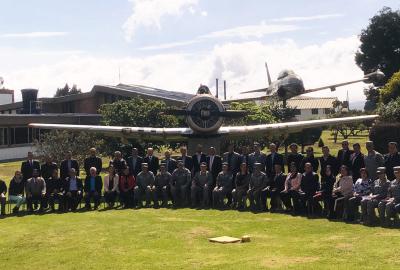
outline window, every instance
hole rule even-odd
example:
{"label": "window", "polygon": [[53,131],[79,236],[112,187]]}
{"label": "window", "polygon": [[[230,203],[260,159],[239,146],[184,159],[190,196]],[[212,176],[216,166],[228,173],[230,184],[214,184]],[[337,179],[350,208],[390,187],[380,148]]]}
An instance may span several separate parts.
{"label": "window", "polygon": [[314,115],[318,115],[318,109],[315,108],[311,110],[312,114]]}
{"label": "window", "polygon": [[0,128],[0,145],[8,145],[8,141],[7,138],[8,140],[7,132],[8,132],[7,128]]}
{"label": "window", "polygon": [[301,110],[299,109],[294,109],[295,116],[296,115],[301,115]]}
{"label": "window", "polygon": [[324,111],[325,114],[331,114],[331,109],[329,108],[325,108]]}

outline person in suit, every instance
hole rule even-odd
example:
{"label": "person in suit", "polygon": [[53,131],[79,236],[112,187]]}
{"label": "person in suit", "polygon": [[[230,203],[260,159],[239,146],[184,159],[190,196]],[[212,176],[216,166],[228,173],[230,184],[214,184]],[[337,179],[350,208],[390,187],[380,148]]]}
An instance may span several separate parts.
{"label": "person in suit", "polygon": [[342,149],[339,150],[337,156],[338,164],[338,168],[342,166],[343,165],[348,166],[346,167],[351,168],[351,164],[350,157],[353,152],[349,147],[349,143],[347,140],[343,140],[342,143]]}
{"label": "person in suit", "polygon": [[117,174],[121,176],[126,168],[128,167],[128,165],[126,161],[122,156],[122,153],[119,151],[115,151],[114,153],[114,157],[109,163],[109,165],[113,165],[115,170]]}
{"label": "person in suit", "polygon": [[113,207],[115,203],[117,195],[119,191],[119,177],[117,173],[116,175],[113,165],[110,165],[108,169],[108,173],[104,178],[104,196],[105,200],[109,207]]}
{"label": "person in suit", "polygon": [[84,195],[86,211],[91,209],[91,207],[90,203],[93,198],[94,203],[94,209],[97,210],[100,203],[101,192],[103,187],[102,177],[98,175],[96,167],[91,167],[89,171],[89,175],[87,175],[85,179],[84,190],[85,194]]}
{"label": "person in suit", "polygon": [[287,212],[291,212],[293,209],[295,214],[299,214],[301,207],[301,197],[303,193],[301,189],[301,183],[302,175],[298,171],[295,162],[292,162],[289,167],[290,169],[285,181],[285,188],[280,194],[282,201],[285,206]]}
{"label": "person in suit", "polygon": [[263,191],[262,196],[262,203],[263,207],[265,204],[265,210],[268,210],[267,201],[267,197],[270,197],[270,207],[271,205],[270,211],[273,212],[277,211],[279,206],[280,193],[284,190],[285,186],[285,181],[287,176],[282,172],[283,165],[281,164],[275,163],[274,166],[274,170],[275,174],[271,177],[270,177],[266,187]]}
{"label": "person in suit", "polygon": [[23,178],[24,183],[33,176],[33,170],[37,170],[39,173],[40,176],[40,165],[38,161],[36,160],[34,160],[34,156],[32,152],[28,152],[26,161],[22,162],[21,166],[21,170]]}
{"label": "person in suit", "polygon": [[[193,178],[191,185],[191,207],[193,208],[197,206],[200,206],[204,208],[209,206],[209,196],[213,182],[212,176],[210,172],[208,171],[207,170],[207,165],[204,161],[200,165],[200,171],[196,173],[194,177]],[[199,200],[200,201],[200,205],[198,205]]]}
{"label": "person in suit", "polygon": [[69,176],[65,178],[64,183],[63,191],[64,205],[64,211],[69,211],[67,210],[75,211],[77,208],[82,199],[83,186],[83,182],[82,181],[77,175],[76,169],[72,167],[69,171]]}
{"label": "person in suit", "polygon": [[191,172],[185,166],[184,168],[184,164],[182,160],[178,160],[177,167],[173,173],[171,179],[170,188],[173,200],[173,206],[175,207],[182,206],[186,205],[188,197],[189,191],[190,193],[191,177]]}
{"label": "person in suit", "polygon": [[60,165],[60,176],[61,180],[65,180],[69,175],[71,169],[74,169],[75,171],[75,175],[78,176],[79,176],[79,165],[77,161],[78,160],[73,159],[72,156],[72,152],[70,151],[69,150],[66,154],[65,160],[62,161]]}
{"label": "person in suit", "polygon": [[254,170],[250,177],[249,188],[247,192],[247,196],[250,202],[250,208],[254,211],[261,211],[261,210],[265,211],[266,209],[266,205],[262,205],[262,201],[263,201],[261,198],[263,189],[265,189],[267,184],[267,179],[266,174],[262,171],[263,165],[260,163],[256,162],[255,164],[254,162]]}
{"label": "person in suit", "polygon": [[162,200],[162,204],[163,208],[168,206],[168,202],[170,190],[170,183],[172,180],[172,176],[167,170],[167,166],[165,162],[160,163],[160,169],[159,173],[155,176],[154,187],[154,207],[157,208],[159,207],[159,201]]}
{"label": "person in suit", "polygon": [[251,175],[249,174],[246,162],[242,162],[240,166],[240,172],[238,172],[235,178],[235,186],[233,190],[232,191],[233,202],[232,207],[234,209],[236,208],[240,210],[242,210],[246,207],[247,192],[249,188],[250,179]]}
{"label": "person in suit", "polygon": [[62,205],[62,182],[60,178],[58,176],[58,170],[54,169],[52,174],[49,178],[45,179],[46,185],[46,199],[49,205],[50,205],[51,211],[55,211],[55,203],[58,199],[59,205],[58,211],[61,211],[63,206]]}
{"label": "person in suit", "polygon": [[54,170],[57,170],[58,172],[58,165],[55,163],[50,155],[46,155],[45,158],[45,163],[41,165],[40,172],[41,170],[41,175],[44,179],[46,182],[53,174]]}
{"label": "person in suit", "polygon": [[0,216],[5,216],[6,196],[7,190],[7,188],[6,183],[2,180],[0,179],[0,212]]}
{"label": "person in suit", "polygon": [[225,197],[226,197],[229,193],[232,198],[233,180],[233,176],[231,172],[229,170],[229,166],[227,162],[224,162],[222,166],[222,171],[218,174],[216,182],[216,185],[212,192],[213,202],[213,207],[216,208],[221,208],[225,207],[224,202]]}
{"label": "person in suit", "polygon": [[249,155],[248,164],[248,168],[250,173],[252,173],[255,168],[254,167],[256,163],[260,163],[259,167],[262,172],[265,172],[266,162],[266,160],[267,156],[263,153],[261,151],[261,146],[258,142],[254,142],[253,146],[254,150],[254,152]]}
{"label": "person in suit", "polygon": [[165,150],[164,156],[165,158],[163,162],[165,165],[167,172],[169,172],[171,175],[176,168],[177,166],[177,161],[175,159],[171,158],[171,153],[168,149],[166,152]]}
{"label": "person in suit", "polygon": [[150,147],[150,148],[147,149],[147,154],[145,158],[143,159],[143,163],[147,163],[148,165],[148,170],[152,172],[154,174],[152,175],[157,175],[159,167],[159,161],[158,157],[154,156],[154,149]]}
{"label": "person in suit", "polygon": [[129,166],[130,170],[130,174],[136,177],[141,170],[141,165],[143,162],[143,157],[139,156],[138,153],[138,149],[136,148],[132,148],[131,155],[127,160],[127,165]]}
{"label": "person in suit", "polygon": [[226,162],[228,166],[228,171],[234,176],[240,171],[240,167],[241,161],[240,154],[234,151],[234,143],[233,145],[232,143],[228,145],[228,151],[223,154],[223,162]]}
{"label": "person in suit", "polygon": [[384,164],[384,158],[382,154],[376,151],[375,151],[373,142],[371,141],[367,141],[365,145],[366,145],[367,152],[364,157],[365,168],[367,169],[369,177],[373,181],[377,179],[377,173],[376,175],[377,168],[382,167]]}
{"label": "person in suit", "polygon": [[188,156],[187,153],[187,148],[185,146],[181,146],[180,149],[181,156],[177,159],[182,161],[185,168],[192,172],[193,170],[193,161],[192,157]]}
{"label": "person in suit", "polygon": [[298,146],[296,143],[292,143],[289,147],[291,152],[289,153],[287,157],[287,161],[288,171],[290,171],[290,167],[293,162],[296,166],[298,172],[300,172],[304,169],[301,169],[302,162],[303,158],[304,158],[302,154],[298,153]]}
{"label": "person in suit", "polygon": [[200,171],[200,164],[204,162],[206,162],[206,156],[203,152],[202,149],[202,145],[198,144],[200,145],[197,145],[196,152],[192,157],[193,163],[193,175]]}
{"label": "person in suit", "polygon": [[386,168],[386,172],[387,178],[391,181],[395,179],[394,171],[393,168],[397,166],[400,166],[400,155],[398,151],[398,146],[396,142],[389,142],[388,145],[388,152],[389,153],[384,156],[384,167]]}
{"label": "person in suit", "polygon": [[330,154],[330,150],[328,146],[324,146],[323,145],[322,150],[323,155],[319,159],[321,171],[321,177],[324,177],[325,175],[326,170],[327,166],[330,166],[330,170],[331,174],[335,177],[338,173],[339,167],[339,163],[336,157],[335,157]]}
{"label": "person in suit", "polygon": [[283,155],[279,154],[277,151],[277,147],[275,143],[271,143],[269,146],[270,154],[267,155],[266,160],[266,173],[269,178],[274,177],[276,173],[274,170],[276,164],[281,166],[281,172],[284,173],[284,159]]}
{"label": "person in suit", "polygon": [[208,155],[206,159],[207,167],[207,169],[211,174],[213,178],[213,187],[215,184],[215,182],[218,175],[222,168],[222,160],[220,156],[218,155],[216,155],[216,151],[214,147],[210,147],[208,153]]}
{"label": "person in suit", "polygon": [[314,200],[317,201],[323,201],[324,203],[324,207],[323,211],[327,218],[330,219],[334,218],[334,200],[332,195],[333,193],[333,188],[336,181],[336,176],[333,174],[331,165],[326,165],[326,166],[323,173],[321,171],[321,186],[320,190],[316,192],[314,196]]}
{"label": "person in suit", "polygon": [[351,170],[353,181],[354,184],[360,177],[361,179],[360,170],[361,168],[365,168],[364,157],[363,153],[361,153],[361,147],[359,143],[355,143],[353,146],[353,152],[350,157],[351,165]]}
{"label": "person in suit", "polygon": [[301,198],[302,204],[302,208],[307,211],[305,212],[309,215],[314,215],[314,211],[319,205],[315,199],[314,201],[314,197],[316,194],[320,189],[319,175],[313,171],[312,163],[308,162],[306,164],[305,162],[304,172],[302,175],[301,185],[301,189],[304,194],[302,194]]}
{"label": "person in suit", "polygon": [[305,165],[306,163],[310,163],[312,165],[313,171],[316,173],[318,171],[319,167],[319,163],[317,158],[315,158],[314,154],[314,150],[311,146],[306,149],[306,155],[303,159],[300,166],[301,170],[300,172],[303,173],[305,172]]}
{"label": "person in suit", "polygon": [[90,175],[90,169],[95,166],[96,170],[98,176],[101,173],[102,169],[102,160],[100,157],[96,156],[96,148],[90,148],[89,152],[89,156],[84,160],[84,168],[87,176]]}
{"label": "person in suit", "polygon": [[37,203],[40,203],[40,207],[39,210],[40,212],[44,211],[44,207],[46,199],[45,200],[46,192],[46,184],[44,180],[40,175],[39,170],[35,169],[34,168],[31,178],[27,180],[25,187],[26,198],[27,204],[27,208],[29,212],[33,212],[34,209],[33,206],[34,203],[36,209]]}
{"label": "person in suit", "polygon": [[241,159],[241,163],[246,163],[246,164],[248,168],[249,163],[249,159],[250,151],[248,146],[246,145],[242,145],[241,148],[241,153],[240,151]]}

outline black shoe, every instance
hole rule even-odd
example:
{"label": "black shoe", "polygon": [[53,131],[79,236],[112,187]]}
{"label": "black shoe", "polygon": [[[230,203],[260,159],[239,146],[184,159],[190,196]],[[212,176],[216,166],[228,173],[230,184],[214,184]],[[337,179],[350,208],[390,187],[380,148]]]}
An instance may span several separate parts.
{"label": "black shoe", "polygon": [[14,207],[12,211],[14,214],[18,213],[19,212],[19,208],[18,207]]}

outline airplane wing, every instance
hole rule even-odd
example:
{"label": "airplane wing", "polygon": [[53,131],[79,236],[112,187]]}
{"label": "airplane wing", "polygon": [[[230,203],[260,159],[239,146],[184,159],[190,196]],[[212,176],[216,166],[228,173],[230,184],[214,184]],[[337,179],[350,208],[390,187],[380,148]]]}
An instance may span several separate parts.
{"label": "airplane wing", "polygon": [[[98,133],[111,137],[134,138],[145,141],[155,140],[164,141],[179,141],[186,140],[190,137],[196,137],[196,135],[191,128],[162,128],[140,127],[103,126],[77,125],[55,124],[41,124],[33,123],[28,126],[34,128],[56,130],[79,131]],[[307,128],[320,127],[335,125],[340,125],[375,120],[379,115],[368,115],[366,116],[362,116],[326,119],[280,123],[243,126],[222,126],[217,133],[209,136],[224,136],[228,137],[251,136],[262,136],[274,134],[285,134],[297,132]]]}
{"label": "airplane wing", "polygon": [[267,124],[244,126],[223,126],[219,129],[218,133],[229,137],[250,136],[264,136],[280,134],[286,134],[298,132],[308,128],[331,126],[356,123],[367,121],[371,121],[377,119],[379,115],[367,115],[365,116],[347,117],[339,118],[335,118],[315,120],[302,121],[281,123]]}
{"label": "airplane wing", "polygon": [[78,131],[96,133],[112,137],[131,138],[135,138],[146,141],[152,140],[171,141],[181,141],[185,138],[193,134],[193,130],[189,128],[162,128],[140,127],[127,127],[117,126],[83,125],[54,124],[45,124],[33,123],[28,125],[30,126],[28,127],[44,129],[47,130],[57,130]]}

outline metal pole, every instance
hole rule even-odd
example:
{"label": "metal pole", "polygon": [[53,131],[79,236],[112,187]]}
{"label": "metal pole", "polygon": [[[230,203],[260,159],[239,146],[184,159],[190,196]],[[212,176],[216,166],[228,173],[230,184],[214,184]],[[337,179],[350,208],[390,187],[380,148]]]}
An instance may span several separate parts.
{"label": "metal pole", "polygon": [[224,80],[224,100],[226,100],[226,94],[227,96],[226,87],[226,80]]}
{"label": "metal pole", "polygon": [[218,98],[218,97],[219,92],[218,94],[219,90],[218,88],[219,86],[218,78],[216,78],[216,93],[215,97]]}

